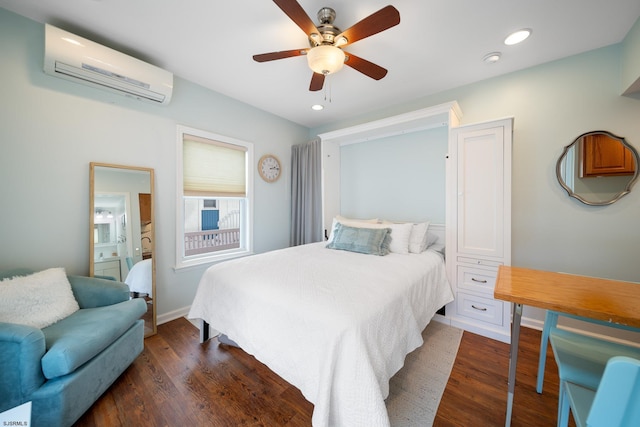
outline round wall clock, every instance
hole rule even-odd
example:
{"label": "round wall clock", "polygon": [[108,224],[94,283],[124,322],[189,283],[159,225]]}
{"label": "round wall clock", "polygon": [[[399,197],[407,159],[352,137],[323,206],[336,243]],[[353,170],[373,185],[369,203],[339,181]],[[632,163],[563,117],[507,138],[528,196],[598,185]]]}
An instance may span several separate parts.
{"label": "round wall clock", "polygon": [[280,176],[281,170],[281,165],[279,159],[273,155],[268,154],[261,157],[258,163],[258,169],[259,173],[263,180],[267,182],[274,182],[278,180]]}

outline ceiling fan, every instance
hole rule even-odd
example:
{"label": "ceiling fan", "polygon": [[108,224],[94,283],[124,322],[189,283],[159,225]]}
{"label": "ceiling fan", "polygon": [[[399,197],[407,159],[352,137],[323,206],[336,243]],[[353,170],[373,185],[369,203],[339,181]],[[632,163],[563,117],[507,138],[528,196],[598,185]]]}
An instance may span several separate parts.
{"label": "ceiling fan", "polygon": [[340,70],[344,64],[376,80],[382,79],[387,73],[386,69],[342,50],[342,47],[378,33],[397,25],[400,21],[400,16],[397,9],[389,5],[368,16],[343,32],[332,24],[337,13],[331,8],[327,7],[321,8],[317,15],[320,24],[316,26],[296,0],[273,0],[286,15],[307,34],[309,40],[310,48],[305,48],[254,55],[253,59],[258,62],[264,62],[298,56],[307,56],[308,64],[313,71],[309,91],[317,91],[322,89],[326,76]]}

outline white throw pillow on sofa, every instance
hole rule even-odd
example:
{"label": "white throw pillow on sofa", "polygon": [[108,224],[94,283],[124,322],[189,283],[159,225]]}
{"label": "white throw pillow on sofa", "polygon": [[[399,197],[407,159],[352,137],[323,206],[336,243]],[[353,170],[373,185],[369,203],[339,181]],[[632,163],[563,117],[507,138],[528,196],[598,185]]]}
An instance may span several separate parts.
{"label": "white throw pillow on sofa", "polygon": [[42,329],[70,315],[79,310],[79,306],[74,296],[64,268],[52,268],[26,276],[18,276],[0,281],[0,322],[21,324]]}

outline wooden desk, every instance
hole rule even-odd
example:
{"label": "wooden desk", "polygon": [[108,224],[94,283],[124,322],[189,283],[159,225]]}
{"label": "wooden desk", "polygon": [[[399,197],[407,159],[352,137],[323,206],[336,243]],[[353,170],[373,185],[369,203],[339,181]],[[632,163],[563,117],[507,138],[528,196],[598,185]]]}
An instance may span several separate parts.
{"label": "wooden desk", "polygon": [[640,327],[640,284],[560,273],[549,272],[508,266],[499,267],[494,293],[496,299],[508,301],[514,304],[510,350],[507,410],[505,426],[510,426],[512,410],[521,317],[523,305],[527,305],[585,317],[637,327]]}

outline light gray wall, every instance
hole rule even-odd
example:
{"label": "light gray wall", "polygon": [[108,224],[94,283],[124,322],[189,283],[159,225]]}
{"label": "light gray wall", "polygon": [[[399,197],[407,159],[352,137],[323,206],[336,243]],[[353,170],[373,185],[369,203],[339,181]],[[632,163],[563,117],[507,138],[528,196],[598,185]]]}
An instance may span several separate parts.
{"label": "light gray wall", "polygon": [[[624,137],[633,146],[640,150],[640,99],[620,96],[621,54],[623,46],[619,44],[556,61],[496,78],[450,90],[402,105],[388,107],[375,113],[312,130],[313,135],[451,101],[457,100],[463,113],[461,125],[514,116],[512,219],[512,264],[518,266],[640,282],[640,225],[640,184],[629,194],[613,205],[602,207],[587,206],[569,197],[556,180],[555,164],[563,149],[582,133],[592,130],[607,130]],[[525,316],[543,317],[537,310],[525,309]]]}
{"label": "light gray wall", "polygon": [[445,223],[445,158],[448,147],[448,128],[443,126],[438,128],[378,139],[366,142],[342,146],[340,151],[341,187],[341,214],[353,218],[377,218],[395,221],[429,221],[440,224]]}
{"label": "light gray wall", "polygon": [[273,184],[266,184],[255,175],[255,251],[260,252],[288,246],[290,187],[289,177],[290,145],[308,140],[308,129],[176,77],[173,101],[167,106],[155,106],[43,74],[43,25],[19,16],[0,8],[0,53],[3,59],[0,83],[0,269],[22,266],[37,269],[62,266],[71,274],[89,274],[89,161],[155,168],[155,176],[157,279],[158,313],[162,317],[190,305],[204,267],[175,272],[173,268],[175,259],[176,153],[176,124],[182,124],[254,143],[256,161],[264,153],[274,153],[284,164],[283,178]]}

